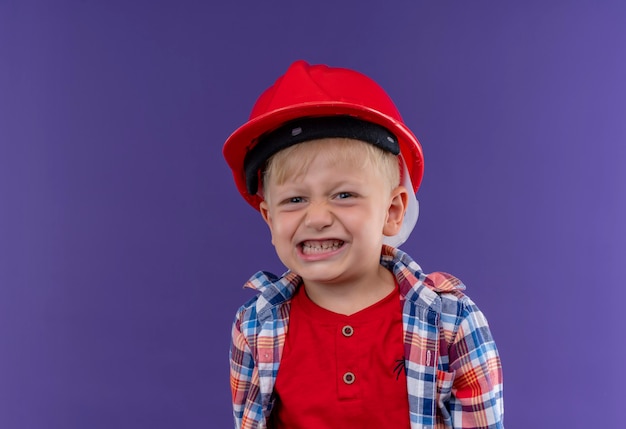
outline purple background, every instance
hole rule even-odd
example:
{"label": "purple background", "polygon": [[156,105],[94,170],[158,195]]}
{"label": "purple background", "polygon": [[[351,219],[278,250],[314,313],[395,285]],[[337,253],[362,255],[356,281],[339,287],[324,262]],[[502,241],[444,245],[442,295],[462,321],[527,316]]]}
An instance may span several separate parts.
{"label": "purple background", "polygon": [[296,58],[355,68],[373,77],[392,95],[407,123],[422,141],[426,156],[426,176],[418,196],[423,212],[411,240],[403,246],[427,271],[444,270],[460,277],[489,320],[504,361],[506,428],[573,428],[622,427],[626,359],[623,311],[625,295],[620,273],[626,252],[626,3],[615,1],[434,2],[426,1],[193,1],[0,1],[0,427],[13,429],[152,428],[231,428],[227,354],[230,326],[236,308],[252,295],[240,286],[257,269],[282,271],[261,218],[238,195],[221,155],[222,142],[245,119],[256,97]]}

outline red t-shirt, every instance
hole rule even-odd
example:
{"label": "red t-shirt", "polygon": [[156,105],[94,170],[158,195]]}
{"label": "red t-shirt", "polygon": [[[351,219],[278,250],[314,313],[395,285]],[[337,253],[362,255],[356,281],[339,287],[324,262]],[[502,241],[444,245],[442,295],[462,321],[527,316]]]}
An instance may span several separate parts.
{"label": "red t-shirt", "polygon": [[272,413],[270,429],[332,429],[336,428],[383,429],[402,429],[410,427],[407,389],[404,368],[404,351],[402,317],[399,291],[397,287],[386,297],[377,303],[350,316],[335,313],[318,306],[309,299],[303,287],[299,287],[292,301],[288,332],[275,387],[276,403]]}

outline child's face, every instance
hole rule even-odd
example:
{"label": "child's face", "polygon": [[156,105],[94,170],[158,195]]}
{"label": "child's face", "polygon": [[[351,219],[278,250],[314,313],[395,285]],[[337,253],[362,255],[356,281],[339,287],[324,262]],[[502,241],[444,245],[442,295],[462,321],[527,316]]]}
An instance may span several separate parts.
{"label": "child's face", "polygon": [[[261,212],[271,231],[272,242],[281,261],[291,270],[303,277],[305,283],[335,284],[360,282],[375,278],[380,268],[379,261],[383,235],[395,235],[401,226],[407,198],[407,190],[400,186],[392,190],[379,169],[361,167],[365,164],[359,160],[351,160],[333,154],[340,143],[335,139],[324,139],[324,143],[305,169],[279,184],[270,176],[264,186],[264,191],[267,198],[261,205]],[[298,157],[292,156],[283,161],[287,163]]]}

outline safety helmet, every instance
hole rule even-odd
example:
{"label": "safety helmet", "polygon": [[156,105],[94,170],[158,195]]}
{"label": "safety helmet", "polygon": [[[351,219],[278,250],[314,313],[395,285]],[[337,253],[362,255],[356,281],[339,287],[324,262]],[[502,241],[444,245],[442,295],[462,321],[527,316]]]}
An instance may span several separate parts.
{"label": "safety helmet", "polygon": [[[293,63],[283,75],[259,97],[253,108],[248,121],[232,133],[225,143],[223,149],[223,154],[233,173],[234,179],[238,190],[248,203],[258,210],[262,197],[253,189],[249,189],[245,168],[246,158],[251,152],[260,149],[256,146],[264,137],[293,120],[304,118],[323,118],[339,116],[350,117],[374,124],[387,130],[396,138],[403,164],[402,183],[417,192],[423,176],[423,155],[421,146],[417,138],[404,123],[392,100],[382,88],[369,77],[350,69],[330,67],[325,65],[310,65],[304,61],[300,60]],[[414,207],[408,211],[413,213],[413,219],[405,219],[406,235],[401,241],[406,240],[417,219],[417,203],[413,192],[412,199]],[[260,175],[262,171],[253,171],[253,175]],[[392,244],[399,245],[396,240]]]}

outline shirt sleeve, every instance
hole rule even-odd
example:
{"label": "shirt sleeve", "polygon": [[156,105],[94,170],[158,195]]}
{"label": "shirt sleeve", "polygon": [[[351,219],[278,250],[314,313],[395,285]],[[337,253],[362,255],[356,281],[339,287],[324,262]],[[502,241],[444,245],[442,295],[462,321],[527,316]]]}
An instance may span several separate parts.
{"label": "shirt sleeve", "polygon": [[474,304],[468,300],[463,310],[462,319],[449,351],[449,372],[454,374],[448,405],[448,410],[453,428],[474,429],[503,429],[502,367],[496,346],[491,334],[486,318]]}
{"label": "shirt sleeve", "polygon": [[242,424],[246,403],[253,385],[254,361],[248,342],[242,331],[242,312],[239,311],[233,323],[232,330],[232,338],[230,351],[229,355],[230,359],[230,383],[232,396],[233,412],[234,420],[236,429],[242,428]]}

